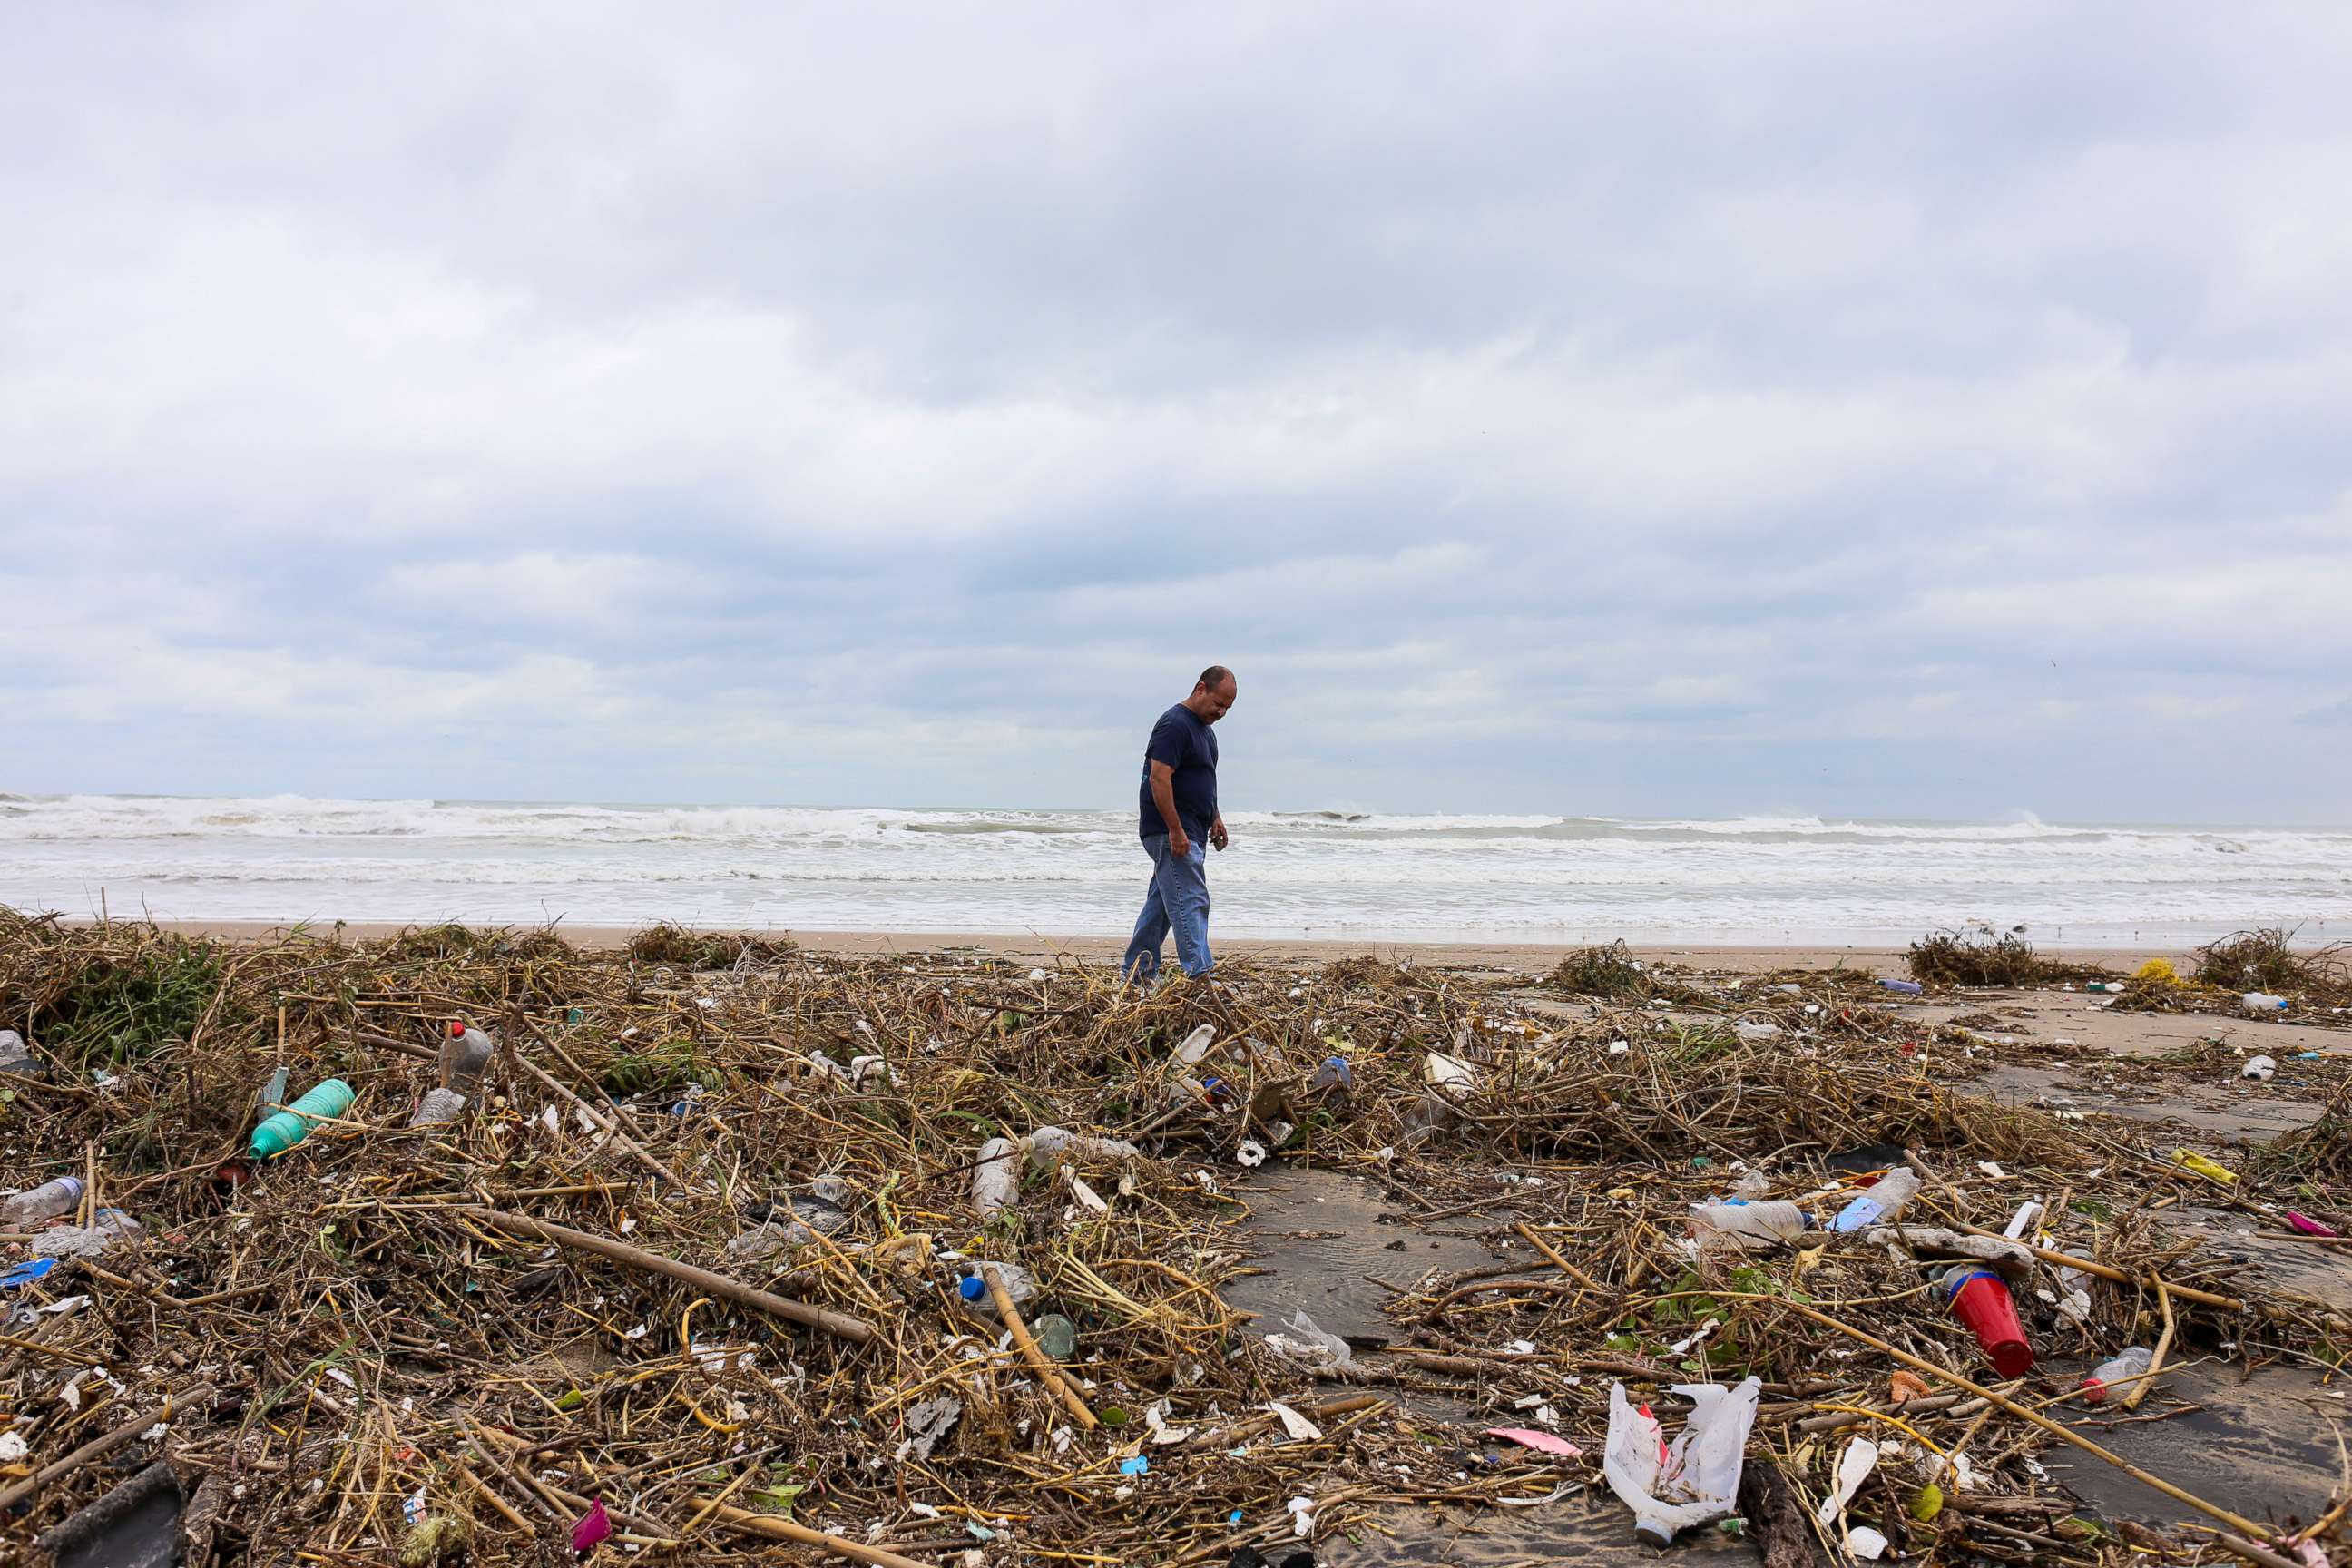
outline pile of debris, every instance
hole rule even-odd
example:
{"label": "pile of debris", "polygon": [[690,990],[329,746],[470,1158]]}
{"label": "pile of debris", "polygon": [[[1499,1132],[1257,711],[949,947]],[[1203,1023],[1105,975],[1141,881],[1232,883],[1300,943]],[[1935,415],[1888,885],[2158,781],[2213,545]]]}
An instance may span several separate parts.
{"label": "pile of debris", "polygon": [[[1778,1563],[1822,1552],[2110,1561],[2128,1548],[2042,1481],[2037,1451],[2098,1447],[2062,1418],[2086,1399],[2137,1405],[2192,1348],[2328,1366],[2352,1334],[2347,1305],[2269,1290],[2160,1230],[2145,1210],[2158,1187],[2328,1227],[2345,1198],[2137,1147],[2127,1128],[1968,1096],[1969,1042],[1907,1026],[1868,975],[1634,984],[1569,1018],[1481,977],[1361,961],[1303,969],[1226,965],[1213,982],[1133,987],[1107,967],[929,954],[849,960],[667,931],[619,952],[578,952],[551,934],[435,928],[373,943],[308,935],[245,945],[0,913],[0,1016],[26,1044],[0,1071],[0,1186],[25,1190],[0,1253],[0,1516],[58,1548],[159,1493],[179,1498],[187,1560],[446,1563],[629,1554],[894,1563],[1282,1563],[1376,1531],[1395,1505],[1538,1505],[1606,1484],[1654,1536],[1741,1515]],[[1394,1298],[1378,1342],[1325,1333],[1309,1303],[1264,1334],[1226,1304],[1249,1173],[1269,1162],[1336,1166],[1377,1183],[1423,1220],[1490,1211],[1526,1266],[1429,1278]],[[2194,1495],[2192,1478],[2150,1478],[2208,1523],[2159,1543],[2311,1567],[2345,1510],[2288,1527]],[[2088,1361],[2146,1345],[2153,1355],[2093,1384],[2033,1370],[2032,1345]],[[1493,1418],[1440,1436],[1396,1402],[1435,1389]]]}

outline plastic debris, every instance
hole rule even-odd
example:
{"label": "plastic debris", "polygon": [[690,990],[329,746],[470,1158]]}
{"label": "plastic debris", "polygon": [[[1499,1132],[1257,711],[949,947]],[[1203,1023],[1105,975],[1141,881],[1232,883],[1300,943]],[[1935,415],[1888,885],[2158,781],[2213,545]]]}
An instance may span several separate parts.
{"label": "plastic debris", "polygon": [[971,1179],[971,1201],[983,1221],[990,1218],[1012,1204],[1016,1196],[1021,1150],[1013,1141],[1000,1136],[983,1142],[975,1158]]}
{"label": "plastic debris", "polygon": [[72,1213],[79,1207],[86,1186],[79,1176],[62,1175],[0,1201],[0,1229],[23,1230],[46,1219]]}
{"label": "plastic debris", "polygon": [[1850,1440],[1838,1459],[1832,1489],[1816,1510],[1816,1522],[1826,1529],[1833,1526],[1863,1483],[1874,1472],[1881,1454],[1880,1445],[1859,1436]]}
{"label": "plastic debris", "polygon": [[572,1532],[572,1545],[575,1553],[585,1553],[608,1538],[614,1532],[611,1521],[602,1500],[593,1499],[588,1514],[575,1524]]}
{"label": "plastic debris", "polygon": [[1582,1450],[1578,1446],[1554,1434],[1528,1428],[1496,1427],[1487,1429],[1483,1435],[1487,1437],[1502,1439],[1526,1447],[1568,1459],[1581,1458]]}
{"label": "plastic debris", "polygon": [[2273,1076],[2277,1068],[2274,1059],[2267,1055],[2258,1055],[2246,1061],[2242,1069],[2241,1075],[2242,1079],[2259,1081],[2269,1081]]}
{"label": "plastic debris", "polygon": [[1272,1350],[1287,1359],[1314,1369],[1353,1367],[1353,1352],[1345,1341],[1322,1330],[1303,1308],[1296,1310],[1283,1331],[1266,1335],[1265,1343]]}
{"label": "plastic debris", "polygon": [[2182,1167],[2214,1181],[2228,1184],[2235,1184],[2238,1179],[2236,1173],[2202,1155],[2180,1147],[2174,1152],[2175,1162]]}
{"label": "plastic debris", "polygon": [[1920,1189],[1920,1180],[1908,1166],[1897,1166],[1885,1173],[1875,1184],[1852,1200],[1837,1215],[1829,1228],[1838,1232],[1852,1232],[1892,1222]]}
{"label": "plastic debris", "polygon": [[1613,1491],[1634,1511],[1636,1531],[1657,1545],[1668,1544],[1680,1531],[1706,1523],[1734,1510],[1747,1439],[1755,1418],[1762,1384],[1752,1374],[1735,1387],[1715,1384],[1676,1384],[1672,1392],[1691,1400],[1695,1406],[1682,1434],[1670,1448],[1663,1443],[1660,1425],[1647,1406],[1632,1407],[1620,1383],[1612,1383],[1604,1473]]}

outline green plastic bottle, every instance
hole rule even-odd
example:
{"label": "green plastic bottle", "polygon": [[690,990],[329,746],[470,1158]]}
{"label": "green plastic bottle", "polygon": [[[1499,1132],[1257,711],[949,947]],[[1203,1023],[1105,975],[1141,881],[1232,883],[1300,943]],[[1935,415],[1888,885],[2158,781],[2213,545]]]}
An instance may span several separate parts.
{"label": "green plastic bottle", "polygon": [[255,1159],[271,1159],[301,1142],[320,1118],[340,1118],[351,1106],[354,1098],[352,1089],[341,1080],[331,1079],[311,1089],[291,1105],[264,1120],[253,1132],[250,1147]]}

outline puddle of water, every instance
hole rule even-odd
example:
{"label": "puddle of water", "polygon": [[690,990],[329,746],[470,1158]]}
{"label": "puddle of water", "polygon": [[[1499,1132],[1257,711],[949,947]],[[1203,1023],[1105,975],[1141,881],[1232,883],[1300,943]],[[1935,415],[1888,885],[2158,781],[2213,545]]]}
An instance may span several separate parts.
{"label": "puddle of water", "polygon": [[[2147,1471],[2249,1519],[2268,1523],[2307,1522],[2324,1510],[2339,1476],[2332,1424],[2352,1424],[2352,1401],[2335,1399],[2309,1373],[2283,1368],[2260,1369],[2248,1377],[2229,1367],[2208,1364],[2168,1375],[2140,1413],[2158,1413],[2169,1395],[2204,1408],[2168,1420],[2104,1428],[2074,1420],[2084,1435]],[[2159,1523],[2203,1521],[2200,1515],[2089,1455],[2061,1447],[2042,1454],[2041,1460],[2069,1490],[2105,1518]]]}
{"label": "puddle of water", "polygon": [[2221,1136],[2260,1142],[2317,1121],[2321,1107],[2281,1098],[2262,1086],[2242,1090],[2234,1085],[2166,1086],[2150,1091],[2130,1089],[2125,1094],[2150,1093],[2150,1098],[2132,1098],[2084,1081],[2083,1067],[2045,1068],[2003,1062],[1989,1068],[1976,1082],[1987,1097],[2013,1107],[2045,1098],[2065,1108],[2154,1122],[2175,1120]]}
{"label": "puddle of water", "polygon": [[[1540,1508],[1421,1509],[1394,1510],[1380,1517],[1380,1524],[1392,1535],[1361,1531],[1360,1542],[1337,1536],[1318,1544],[1318,1562],[1338,1568],[1529,1568],[1537,1564],[1591,1564],[1598,1568],[1654,1568],[1662,1554],[1635,1540],[1632,1513],[1604,1487],[1597,1487]],[[1686,1532],[1667,1555],[1678,1563],[1723,1568],[1733,1563],[1753,1564],[1757,1556],[1752,1545],[1707,1528]]]}
{"label": "puddle of water", "polygon": [[1303,1307],[1321,1328],[1333,1334],[1386,1339],[1397,1330],[1382,1310],[1395,1290],[1414,1288],[1432,1272],[1490,1267],[1507,1258],[1472,1238],[1415,1231],[1408,1207],[1360,1178],[1326,1169],[1277,1168],[1270,1164],[1255,1173],[1248,1185],[1229,1184],[1227,1190],[1252,1205],[1253,1215],[1239,1229],[1261,1272],[1235,1280],[1223,1293],[1231,1306],[1260,1315],[1253,1327],[1262,1333],[1277,1330]]}
{"label": "puddle of water", "polygon": [[[2227,1258],[2252,1263],[2267,1284],[2324,1302],[2339,1303],[2352,1299],[2352,1249],[2265,1238],[2254,1234],[2257,1229],[2284,1227],[2242,1213],[2184,1205],[2161,1215],[2166,1224],[2205,1241],[2210,1251]],[[2336,1415],[2352,1428],[2352,1403],[2345,1403]]]}

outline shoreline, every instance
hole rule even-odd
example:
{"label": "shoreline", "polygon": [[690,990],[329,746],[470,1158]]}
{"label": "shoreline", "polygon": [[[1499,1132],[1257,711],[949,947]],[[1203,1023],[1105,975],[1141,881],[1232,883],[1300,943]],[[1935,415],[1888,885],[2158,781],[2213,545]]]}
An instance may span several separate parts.
{"label": "shoreline", "polygon": [[[789,938],[808,952],[845,957],[927,953],[972,954],[1045,962],[1115,963],[1126,947],[1125,937],[1093,933],[1037,933],[762,930],[694,927],[697,933]],[[1540,972],[1601,942],[1529,942],[1214,937],[1212,950],[1222,956],[1276,963],[1322,963],[1367,955],[1438,966]],[[1716,943],[1671,942],[1626,944],[1634,958],[1727,973],[1758,973],[1784,968],[1861,967],[1902,973],[1906,946],[1865,943]],[[332,922],[292,922],[261,920],[184,920],[153,921],[159,930],[187,936],[241,942],[269,939],[299,929],[317,935],[332,930]],[[2179,957],[2179,952],[2151,947],[2115,948],[2049,947],[2037,950],[2045,957],[2098,964],[2126,971],[2155,956]],[[625,947],[641,926],[556,926],[555,933],[582,950],[602,952]],[[427,922],[345,921],[341,934],[348,941],[383,940]],[[95,920],[73,919],[71,926],[97,925]]]}

